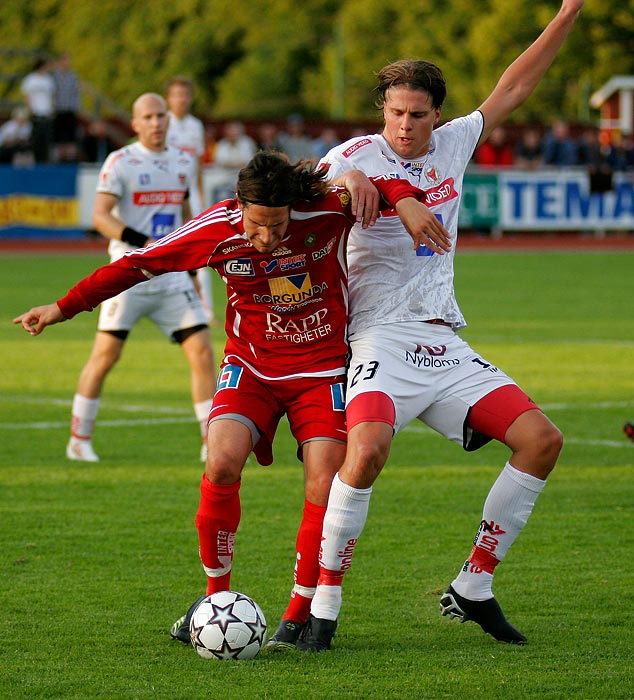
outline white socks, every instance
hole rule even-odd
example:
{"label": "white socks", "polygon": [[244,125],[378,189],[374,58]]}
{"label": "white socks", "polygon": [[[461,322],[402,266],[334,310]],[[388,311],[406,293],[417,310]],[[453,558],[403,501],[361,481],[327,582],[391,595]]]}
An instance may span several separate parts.
{"label": "white socks", "polygon": [[[482,523],[474,542],[475,546],[470,557],[452,584],[458,594],[471,600],[485,600],[492,597],[493,567],[502,560],[524,527],[533,509],[534,505],[546,482],[516,469],[508,461],[490,491],[484,505]],[[490,571],[485,571],[476,563],[484,558],[491,564]]]}
{"label": "white socks", "polygon": [[73,398],[71,432],[72,436],[81,439],[90,440],[93,434],[94,426],[100,403],[100,398],[94,399],[87,398],[76,393]]}
{"label": "white socks", "polygon": [[211,409],[213,401],[212,398],[204,401],[195,403],[193,404],[196,417],[199,423],[203,441],[206,441],[208,432],[208,419]]}
{"label": "white socks", "polygon": [[322,571],[319,584],[311,608],[312,614],[317,618],[336,620],[341,606],[341,579],[344,573],[351,565],[354,548],[366,522],[372,488],[358,489],[343,483],[337,474],[333,480],[323,526],[322,543],[320,554],[320,566],[335,575],[330,577]]}

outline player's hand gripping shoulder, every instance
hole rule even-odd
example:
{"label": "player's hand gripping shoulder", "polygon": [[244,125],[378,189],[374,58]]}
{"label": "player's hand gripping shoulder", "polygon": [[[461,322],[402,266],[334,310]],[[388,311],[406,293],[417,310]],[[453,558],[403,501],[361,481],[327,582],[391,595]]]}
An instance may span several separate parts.
{"label": "player's hand gripping shoulder", "polygon": [[414,250],[423,245],[441,255],[451,250],[450,234],[428,207],[413,197],[407,197],[398,201],[395,208],[403,224],[414,241]]}
{"label": "player's hand gripping shoulder", "polygon": [[351,211],[357,222],[365,229],[374,225],[379,215],[380,199],[379,192],[366,175],[360,171],[356,170],[348,170],[333,180],[333,184],[346,188],[351,196]]}
{"label": "player's hand gripping shoulder", "polygon": [[45,327],[51,325],[67,320],[56,303],[33,308],[17,317],[13,321],[14,324],[21,324],[24,329],[32,336],[37,336],[43,331]]}

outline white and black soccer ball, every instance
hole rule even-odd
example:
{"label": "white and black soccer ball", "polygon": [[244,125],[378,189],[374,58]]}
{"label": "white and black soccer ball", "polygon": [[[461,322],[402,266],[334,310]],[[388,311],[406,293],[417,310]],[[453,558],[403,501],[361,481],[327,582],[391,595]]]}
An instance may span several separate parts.
{"label": "white and black soccer ball", "polygon": [[258,604],[248,596],[234,591],[222,591],[210,595],[204,598],[193,613],[190,622],[191,641],[198,654],[205,659],[236,660],[252,659],[258,654],[264,642],[267,626],[264,614]]}

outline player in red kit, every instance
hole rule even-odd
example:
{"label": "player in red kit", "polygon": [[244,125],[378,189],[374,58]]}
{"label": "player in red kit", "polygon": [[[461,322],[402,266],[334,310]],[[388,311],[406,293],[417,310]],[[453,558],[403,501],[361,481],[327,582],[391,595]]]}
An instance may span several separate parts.
{"label": "player in red kit", "polygon": [[[95,307],[100,301],[146,279],[169,272],[210,267],[216,269],[227,286],[228,299],[225,326],[228,338],[209,420],[208,455],[196,519],[202,564],[207,576],[207,594],[230,588],[233,546],[240,519],[240,475],[251,450],[262,465],[272,463],[272,443],[280,418],[286,413],[305,469],[305,498],[303,515],[296,541],[297,557],[291,600],[268,646],[275,648],[292,647],[308,615],[318,576],[318,555],[323,519],[332,478],[345,458],[346,431],[343,389],[346,369],[347,273],[345,253],[348,233],[357,220],[370,226],[376,202],[352,200],[348,190],[327,184],[326,174],[301,163],[293,165],[279,153],[259,153],[239,174],[236,199],[221,202],[156,243],[134,251],[92,273],[55,304],[33,309],[14,320],[35,336],[46,326]],[[428,247],[447,242],[445,229],[417,198],[423,193],[402,179],[378,178],[373,181],[387,205],[396,209],[417,245],[424,239]],[[172,626],[172,636],[189,644],[189,620],[196,604]],[[357,178],[368,181],[360,172],[345,175],[342,183],[353,192]]]}

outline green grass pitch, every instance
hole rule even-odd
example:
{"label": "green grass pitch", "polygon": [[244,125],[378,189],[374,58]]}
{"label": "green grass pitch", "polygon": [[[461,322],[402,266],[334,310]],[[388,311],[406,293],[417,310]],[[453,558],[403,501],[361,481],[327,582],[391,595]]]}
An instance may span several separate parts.
{"label": "green grass pitch", "polygon": [[[505,447],[493,444],[469,455],[420,425],[413,425],[396,438],[389,461],[375,486],[369,518],[344,587],[344,607],[330,654],[261,656],[252,661],[225,663],[201,660],[192,649],[169,640],[168,627],[205,588],[194,523],[201,473],[186,361],[149,323],[134,329],[122,359],[107,383],[94,442],[102,461],[95,465],[71,463],[64,458],[72,394],[92,342],[97,314],[84,314],[33,339],[10,321],[31,306],[52,301],[105,259],[98,256],[3,257],[0,261],[1,319],[0,333],[0,698],[28,699],[382,700],[633,699],[632,656],[634,645],[634,446],[622,433],[623,422],[634,419],[634,254],[611,252],[458,253],[456,261],[457,296],[470,325],[462,334],[483,356],[512,375],[565,433],[565,448],[525,530],[497,572],[494,590],[510,620],[530,637],[526,648],[499,645],[472,623],[462,625],[439,616],[437,599],[466,557],[479,522],[484,498],[506,459]],[[243,520],[237,537],[232,586],[259,601],[273,629],[284,609],[292,583],[294,540],[302,505],[302,471],[285,424],[275,444],[275,464],[267,469],[248,463],[242,479]],[[222,314],[223,288],[215,280],[216,313]],[[221,356],[223,330],[212,330],[218,360]]]}

